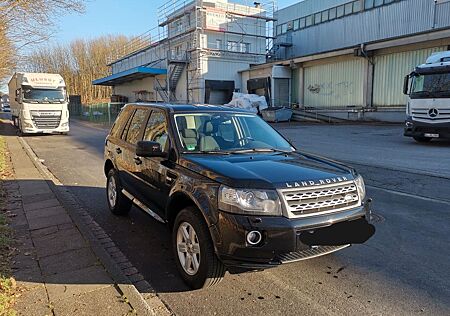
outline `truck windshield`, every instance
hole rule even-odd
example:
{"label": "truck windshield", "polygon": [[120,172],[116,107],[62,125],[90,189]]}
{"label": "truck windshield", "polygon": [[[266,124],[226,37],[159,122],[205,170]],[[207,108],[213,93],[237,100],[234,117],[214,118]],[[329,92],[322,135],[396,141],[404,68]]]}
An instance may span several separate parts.
{"label": "truck windshield", "polygon": [[440,97],[450,97],[450,73],[440,73],[438,74],[434,74],[418,75],[413,77],[411,96],[413,98]]}
{"label": "truck windshield", "polygon": [[262,152],[291,152],[295,150],[287,141],[270,126],[259,117],[252,114],[230,113],[191,113],[187,114],[175,114],[175,120],[179,138],[184,150],[188,152],[207,153],[229,153]]}
{"label": "truck windshield", "polygon": [[40,89],[28,87],[23,87],[23,97],[24,101],[28,101],[42,103],[65,102],[65,90],[61,88],[55,89]]}

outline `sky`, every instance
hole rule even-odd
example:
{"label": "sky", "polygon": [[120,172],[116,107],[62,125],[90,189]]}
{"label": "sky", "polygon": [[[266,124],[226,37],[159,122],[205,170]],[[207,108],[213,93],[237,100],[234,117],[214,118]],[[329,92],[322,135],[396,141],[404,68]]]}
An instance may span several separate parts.
{"label": "sky", "polygon": [[[139,35],[157,26],[157,9],[166,1],[142,0],[88,0],[85,14],[72,14],[63,16],[59,18],[56,24],[56,31],[51,41],[54,43],[66,43],[76,39],[83,38],[87,39],[109,34],[118,34],[130,36]],[[277,0],[278,8],[282,8],[300,1],[301,0]]]}

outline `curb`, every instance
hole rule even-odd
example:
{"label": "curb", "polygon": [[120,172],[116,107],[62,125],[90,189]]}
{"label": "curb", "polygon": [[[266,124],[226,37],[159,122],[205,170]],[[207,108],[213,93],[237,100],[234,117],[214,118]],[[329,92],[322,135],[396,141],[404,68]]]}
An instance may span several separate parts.
{"label": "curb", "polygon": [[[32,149],[23,138],[18,137],[19,142],[22,146],[41,175],[62,205],[66,210],[81,233],[90,245],[94,253],[102,263],[112,278],[117,288],[129,302],[136,311],[138,315],[174,315],[158,296],[151,286],[119,249],[97,222],[92,218],[84,207],[78,203],[76,197],[68,190],[63,188],[64,185],[58,180],[40,160]],[[152,306],[148,304],[140,292],[150,293]]]}

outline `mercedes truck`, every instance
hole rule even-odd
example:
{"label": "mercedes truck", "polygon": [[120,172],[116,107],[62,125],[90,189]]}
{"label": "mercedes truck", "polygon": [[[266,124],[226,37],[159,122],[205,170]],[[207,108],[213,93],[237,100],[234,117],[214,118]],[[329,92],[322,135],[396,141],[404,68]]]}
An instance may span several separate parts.
{"label": "mercedes truck", "polygon": [[14,124],[19,130],[21,134],[54,133],[67,134],[69,131],[69,122],[68,99],[64,80],[61,75],[57,74],[41,73],[25,73],[17,72],[12,77],[8,84],[9,88],[10,102],[12,118]]}
{"label": "mercedes truck", "polygon": [[405,122],[404,135],[409,137],[413,137],[417,142],[428,142],[433,139],[450,139],[450,51],[446,51],[432,54],[427,60],[425,64],[417,66],[413,72],[405,77],[403,89],[404,94],[408,95],[406,110],[407,117]]}

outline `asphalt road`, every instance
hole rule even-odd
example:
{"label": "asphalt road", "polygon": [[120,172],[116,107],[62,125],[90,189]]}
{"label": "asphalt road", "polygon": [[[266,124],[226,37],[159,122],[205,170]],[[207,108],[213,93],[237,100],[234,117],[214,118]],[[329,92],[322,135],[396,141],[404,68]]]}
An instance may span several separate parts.
{"label": "asphalt road", "polygon": [[364,245],[354,246],[334,254],[261,272],[227,276],[221,284],[208,290],[189,291],[179,278],[174,265],[168,229],[134,207],[128,217],[116,217],[110,214],[106,204],[105,179],[103,172],[103,144],[107,131],[72,122],[70,136],[30,136],[24,138],[57,178],[71,190],[134,265],[152,285],[166,305],[177,315],[296,315],[303,314],[328,315],[347,314],[450,315],[450,309],[450,172],[450,143],[439,143],[423,146],[401,136],[401,126],[322,126],[316,125],[293,128],[280,125],[281,131],[303,149],[334,158],[352,162],[365,177],[369,195],[375,199],[374,208],[378,218],[376,235]]}

